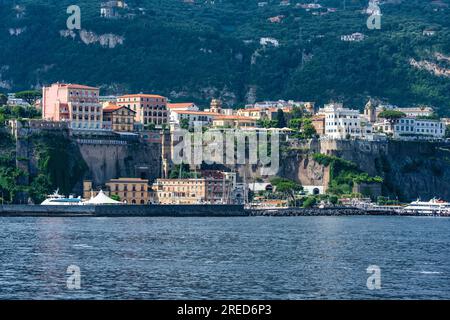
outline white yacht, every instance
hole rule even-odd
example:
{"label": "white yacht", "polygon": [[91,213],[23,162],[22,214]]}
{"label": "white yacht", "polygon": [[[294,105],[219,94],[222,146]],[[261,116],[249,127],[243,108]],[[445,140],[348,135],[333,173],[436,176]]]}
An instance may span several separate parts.
{"label": "white yacht", "polygon": [[410,213],[416,213],[428,215],[431,214],[441,214],[450,215],[450,203],[434,198],[427,202],[418,200],[413,202],[407,206],[403,208],[404,211]]}
{"label": "white yacht", "polygon": [[59,194],[59,190],[56,190],[52,195],[48,195],[46,200],[41,203],[41,205],[83,205],[83,201],[82,201],[81,197],[76,198],[71,195],[68,198],[64,196]]}

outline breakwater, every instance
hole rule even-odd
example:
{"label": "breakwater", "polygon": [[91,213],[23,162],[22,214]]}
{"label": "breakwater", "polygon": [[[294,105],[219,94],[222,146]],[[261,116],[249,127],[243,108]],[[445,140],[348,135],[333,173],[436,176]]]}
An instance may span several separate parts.
{"label": "breakwater", "polygon": [[[333,207],[331,208],[288,208],[266,209],[253,209],[249,210],[249,215],[252,216],[369,216],[423,216],[424,214],[416,212],[404,212],[397,210],[375,210],[347,207]],[[444,216],[441,214],[430,214],[430,216]]]}
{"label": "breakwater", "polygon": [[48,217],[130,217],[134,216],[139,217],[231,217],[248,216],[248,212],[244,210],[244,207],[239,205],[125,205],[75,206],[54,206],[32,205],[4,205],[0,207],[0,217],[9,216],[14,216],[18,217],[23,216]]}

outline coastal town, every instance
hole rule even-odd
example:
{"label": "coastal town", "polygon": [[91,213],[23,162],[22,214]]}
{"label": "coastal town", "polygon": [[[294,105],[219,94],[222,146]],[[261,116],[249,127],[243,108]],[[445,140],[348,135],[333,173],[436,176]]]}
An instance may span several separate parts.
{"label": "coastal town", "polygon": [[[153,93],[126,93],[121,95],[102,96],[99,88],[86,85],[65,83],[55,83],[42,88],[42,95],[38,92],[33,99],[27,101],[12,94],[8,94],[5,108],[33,108],[38,116],[32,119],[25,118],[4,120],[4,127],[17,139],[31,133],[50,132],[56,136],[66,134],[79,144],[91,147],[94,153],[103,146],[110,149],[128,145],[149,148],[151,154],[157,158],[154,165],[144,160],[125,169],[130,175],[118,175],[117,171],[98,177],[93,169],[83,176],[82,191],[79,195],[72,196],[55,194],[48,196],[44,204],[116,204],[139,205],[158,204],[162,205],[177,204],[181,205],[212,204],[245,205],[263,208],[285,208],[298,206],[298,201],[305,207],[349,204],[357,198],[360,205],[370,200],[378,201],[383,198],[379,178],[365,179],[364,183],[355,183],[347,195],[340,197],[326,195],[330,189],[330,181],[322,179],[320,183],[305,184],[300,176],[299,181],[270,176],[253,176],[235,166],[220,166],[186,163],[175,165],[174,161],[177,145],[181,143],[177,136],[178,131],[191,132],[200,127],[202,131],[223,132],[228,131],[272,135],[279,135],[282,142],[291,146],[312,141],[330,142],[345,141],[377,143],[388,141],[413,141],[426,144],[447,141],[450,119],[437,117],[430,106],[399,107],[369,100],[362,111],[348,108],[341,103],[334,102],[318,107],[314,102],[286,101],[262,101],[236,108],[225,107],[220,99],[212,99],[209,106],[199,106],[192,102],[172,102],[166,97]],[[96,157],[85,157],[86,162],[95,161]],[[99,164],[87,163],[91,169]]]}

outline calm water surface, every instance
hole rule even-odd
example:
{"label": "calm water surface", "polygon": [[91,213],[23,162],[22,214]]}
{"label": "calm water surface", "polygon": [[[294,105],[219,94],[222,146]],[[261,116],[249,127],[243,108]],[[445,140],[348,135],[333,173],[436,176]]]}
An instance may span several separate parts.
{"label": "calm water surface", "polygon": [[[0,299],[380,299],[435,299],[450,298],[450,219],[440,218],[378,217],[250,217],[246,218],[0,218]],[[381,269],[382,290],[368,290],[366,283],[368,276],[366,270],[369,265],[378,265]],[[69,265],[78,265],[81,270],[81,290],[68,290],[66,283],[69,276],[66,272]]]}

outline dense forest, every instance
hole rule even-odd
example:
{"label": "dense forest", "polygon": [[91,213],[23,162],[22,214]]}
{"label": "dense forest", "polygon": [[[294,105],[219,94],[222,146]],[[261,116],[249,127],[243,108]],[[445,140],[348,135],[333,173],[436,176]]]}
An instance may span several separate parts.
{"label": "dense forest", "polygon": [[[366,24],[368,15],[363,13],[369,0],[332,0],[308,1],[322,5],[317,9],[305,10],[294,0],[287,5],[271,0],[127,0],[128,8],[119,10],[120,19],[105,19],[100,16],[100,0],[79,0],[75,2],[81,8],[81,29],[70,33],[66,26],[67,8],[74,1],[62,0],[0,0],[0,92],[11,92],[36,88],[57,81],[77,82],[100,86],[103,94],[131,92],[154,92],[166,95],[173,101],[193,101],[205,106],[212,97],[221,97],[227,105],[237,106],[256,100],[291,99],[324,103],[331,101],[341,101],[354,108],[362,108],[369,97],[401,106],[420,105],[434,106],[440,115],[450,116],[450,1],[412,0],[382,1],[380,6],[382,14],[381,29],[369,30]],[[365,35],[364,41],[352,42],[341,41],[341,36],[359,32]],[[265,37],[276,39],[279,45],[262,45],[259,40]]]}

